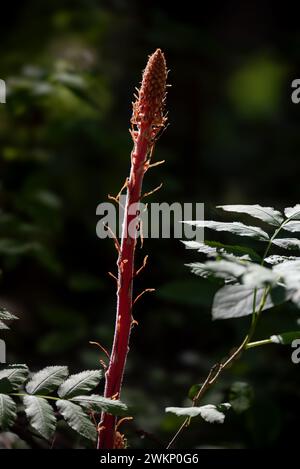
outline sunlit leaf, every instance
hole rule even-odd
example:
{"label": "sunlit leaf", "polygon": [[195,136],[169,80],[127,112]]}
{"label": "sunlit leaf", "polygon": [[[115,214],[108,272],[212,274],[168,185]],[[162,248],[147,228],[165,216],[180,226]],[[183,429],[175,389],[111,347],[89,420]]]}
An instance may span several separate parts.
{"label": "sunlit leaf", "polygon": [[269,235],[259,227],[250,226],[239,222],[234,222],[230,223],[215,221],[185,221],[185,223],[201,228],[207,228],[212,229],[218,231],[226,231],[236,235],[249,237],[254,238],[260,240],[269,240]]}
{"label": "sunlit leaf", "polygon": [[89,396],[77,396],[72,398],[71,401],[79,404],[87,410],[92,410],[98,412],[104,411],[113,415],[119,416],[126,415],[128,409],[126,405],[122,402],[118,400],[109,399],[102,396],[96,395],[91,395]]}
{"label": "sunlit leaf", "polygon": [[16,411],[17,413],[17,408],[15,403],[12,398],[5,394],[0,394],[0,429],[2,430],[6,430],[10,428],[14,423],[16,419],[17,416]]}
{"label": "sunlit leaf", "polygon": [[25,408],[25,412],[29,420],[31,426],[47,440],[51,439],[55,431],[56,425],[56,420],[55,415],[53,409],[46,399],[40,397],[27,395],[29,396],[23,396],[23,400]]}
{"label": "sunlit leaf", "polygon": [[102,375],[101,370],[86,370],[80,373],[72,375],[64,382],[60,386],[58,390],[58,395],[63,398],[68,398],[85,393],[87,393],[94,389],[99,383],[101,379]]}
{"label": "sunlit leaf", "polygon": [[[228,403],[224,403],[219,406],[209,404],[199,407],[188,407],[184,408],[178,407],[167,407],[165,412],[173,413],[178,416],[192,417],[201,416],[206,422],[211,423],[223,423],[225,419],[225,415],[224,411],[229,409],[232,406]],[[220,406],[222,410],[219,410]]]}
{"label": "sunlit leaf", "polygon": [[51,392],[57,388],[64,381],[68,375],[68,368],[65,366],[49,366],[34,374],[31,379],[26,385],[26,389],[29,394],[47,394]]}
{"label": "sunlit leaf", "polygon": [[64,418],[66,422],[71,428],[84,437],[95,442],[97,433],[95,426],[90,419],[84,412],[79,405],[76,404],[67,400],[59,400],[55,403],[59,411]]}
{"label": "sunlit leaf", "polygon": [[264,207],[256,204],[254,205],[223,205],[216,207],[222,209],[225,211],[240,213],[246,214],[259,219],[271,225],[278,226],[284,221],[283,217],[281,213],[277,210],[271,207]]}
{"label": "sunlit leaf", "polygon": [[289,207],[284,210],[284,212],[287,218],[300,219],[300,204],[297,204],[293,207]]}
{"label": "sunlit leaf", "polygon": [[292,344],[293,341],[297,339],[300,339],[300,330],[298,331],[286,332],[274,335],[273,334],[270,338],[272,342],[277,344],[288,345]]}

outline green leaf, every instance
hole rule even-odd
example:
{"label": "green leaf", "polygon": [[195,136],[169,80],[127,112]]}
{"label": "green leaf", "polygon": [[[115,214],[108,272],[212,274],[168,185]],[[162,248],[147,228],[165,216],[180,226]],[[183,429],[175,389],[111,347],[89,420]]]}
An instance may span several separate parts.
{"label": "green leaf", "polygon": [[296,238],[284,238],[280,239],[274,239],[272,242],[272,244],[285,249],[289,249],[292,250],[292,249],[296,250],[300,249],[300,240]]}
{"label": "green leaf", "polygon": [[49,366],[34,374],[31,379],[26,386],[26,391],[30,394],[48,394],[57,388],[65,380],[68,375],[68,368],[65,366]]}
{"label": "green leaf", "polygon": [[77,396],[72,398],[71,401],[79,404],[87,410],[92,410],[98,412],[104,411],[113,415],[120,416],[126,415],[128,410],[127,406],[122,402],[118,400],[114,400],[106,398],[102,396],[94,395],[88,396]]}
{"label": "green leaf", "polygon": [[25,242],[14,239],[4,238],[3,237],[0,241],[0,254],[3,254],[9,256],[19,256],[30,253],[34,252],[36,248],[36,243],[30,242]]}
{"label": "green leaf", "polygon": [[26,380],[28,376],[29,371],[26,365],[9,365],[8,368],[3,368],[5,369],[0,370],[0,379],[4,378],[8,379],[13,389],[13,390],[17,390]]}
{"label": "green leaf", "polygon": [[242,264],[237,263],[224,260],[218,261],[209,261],[205,263],[191,263],[186,265],[191,268],[192,273],[200,276],[205,278],[211,276],[219,278],[226,279],[238,278],[246,271],[246,266]]}
{"label": "green leaf", "polygon": [[0,310],[0,329],[4,330],[8,330],[10,328],[2,321],[5,320],[14,320],[18,319],[16,316],[11,313],[5,308],[1,307]]}
{"label": "green leaf", "polygon": [[271,269],[257,264],[252,264],[247,267],[242,277],[242,281],[246,286],[254,288],[258,288],[262,287],[266,285],[274,285],[278,282],[279,278],[278,274]]}
{"label": "green leaf", "polygon": [[29,420],[31,426],[40,434],[47,440],[51,439],[55,431],[56,425],[56,420],[55,415],[53,409],[46,399],[40,397],[27,395],[23,397],[23,401],[25,408],[25,412]]}
{"label": "green leaf", "polygon": [[10,382],[7,378],[0,378],[0,393],[7,394],[11,393],[13,390],[13,389]]}
{"label": "green leaf", "polygon": [[68,398],[85,393],[87,393],[94,389],[99,383],[102,377],[102,373],[101,370],[87,370],[80,373],[72,375],[63,383],[60,386],[58,390],[58,395],[63,398]]}
{"label": "green leaf", "polygon": [[187,264],[191,269],[192,273],[204,278],[211,277],[220,278],[229,281],[237,281],[253,288],[258,288],[267,285],[275,285],[279,278],[278,274],[271,269],[254,263],[240,260],[236,260],[222,260],[208,261],[204,263],[195,263]]}
{"label": "green leaf", "polygon": [[205,242],[208,246],[217,248],[218,252],[223,253],[232,254],[238,257],[243,257],[248,255],[252,260],[259,262],[261,262],[261,258],[254,250],[254,249],[248,247],[236,245],[229,245],[225,244],[215,241],[205,241]]}
{"label": "green leaf", "polygon": [[288,291],[292,292],[291,299],[299,308],[300,306],[300,260],[298,257],[298,260],[292,261],[291,260],[283,262],[273,267],[273,269],[280,277],[284,282]]}
{"label": "green leaf", "polygon": [[[176,407],[168,407],[164,410],[167,412],[173,413],[178,416],[192,417],[201,416],[206,422],[211,423],[223,423],[225,418],[224,411],[229,409],[232,406],[228,403],[223,403],[218,406],[209,404],[210,405],[206,405],[199,407],[188,407],[184,408]],[[221,408],[223,410],[218,410]]]}
{"label": "green leaf", "polygon": [[194,399],[201,388],[202,386],[202,384],[195,384],[191,386],[188,392],[188,396],[190,400],[192,400]]}
{"label": "green leaf", "polygon": [[216,248],[215,247],[211,247],[207,245],[204,243],[202,243],[194,241],[182,241],[183,244],[189,249],[197,249],[198,252],[205,254],[209,256],[214,256],[218,253]]}
{"label": "green leaf", "polygon": [[276,255],[272,255],[268,257],[266,257],[264,261],[271,265],[276,265],[289,260],[297,260],[298,258],[299,257],[291,256],[284,256]]}
{"label": "green leaf", "polygon": [[229,396],[229,401],[234,411],[238,413],[241,413],[247,410],[250,406],[253,399],[253,389],[248,383],[244,382],[234,382],[230,389]]}
{"label": "green leaf", "polygon": [[226,231],[236,235],[249,237],[264,241],[269,240],[269,235],[264,231],[258,227],[249,226],[239,222],[233,222],[229,223],[216,221],[187,221],[183,222],[200,228],[207,228],[212,229],[218,231]]}
{"label": "green leaf", "polygon": [[300,204],[297,204],[293,207],[289,207],[284,210],[284,212],[287,218],[289,218],[293,217],[293,219],[300,219]]}
{"label": "green leaf", "polygon": [[15,403],[12,398],[5,394],[0,394],[0,429],[2,430],[6,430],[10,428],[14,423],[16,419],[17,415],[17,408]]}
{"label": "green leaf", "polygon": [[256,205],[229,205],[217,206],[217,208],[221,208],[225,211],[240,213],[246,214],[259,219],[271,225],[276,226],[280,226],[284,220],[282,214],[278,211],[271,207],[263,207],[259,205],[255,204]]}
{"label": "green leaf", "polygon": [[[229,285],[221,288],[215,295],[212,308],[212,316],[214,320],[219,319],[224,319],[241,317],[252,314],[253,310],[254,293],[254,289],[243,285]],[[256,309],[259,307],[265,290],[262,288],[257,290],[256,297]],[[265,310],[275,306],[269,294],[263,309]]]}
{"label": "green leaf", "polygon": [[11,313],[5,308],[1,307],[0,310],[0,320],[14,320],[18,319],[17,316],[16,316]]}
{"label": "green leaf", "polygon": [[9,328],[6,324],[1,321],[0,322],[0,329],[3,330],[8,330]]}
{"label": "green leaf", "polygon": [[289,221],[284,225],[284,229],[291,232],[300,232],[300,221]]}
{"label": "green leaf", "polygon": [[67,423],[71,428],[84,437],[90,440],[95,441],[97,433],[94,425],[89,418],[83,411],[80,406],[73,403],[67,400],[58,400],[56,403],[57,407],[61,414],[64,418]]}
{"label": "green leaf", "polygon": [[300,330],[298,331],[286,332],[274,335],[271,336],[270,339],[273,343],[285,345],[290,345],[296,339],[300,339]]}
{"label": "green leaf", "polygon": [[219,242],[213,241],[206,241],[202,242],[192,241],[182,241],[188,249],[197,249],[201,253],[205,254],[211,257],[216,257],[217,255],[232,254],[236,257],[240,258],[244,258],[246,260],[254,260],[261,263],[261,258],[253,249],[246,247],[235,245],[227,245]]}

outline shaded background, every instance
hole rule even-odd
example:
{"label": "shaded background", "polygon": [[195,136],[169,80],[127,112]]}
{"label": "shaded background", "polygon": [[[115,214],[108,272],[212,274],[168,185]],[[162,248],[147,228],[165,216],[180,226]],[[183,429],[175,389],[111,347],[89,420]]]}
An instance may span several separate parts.
{"label": "shaded background", "polygon": [[[170,2],[71,0],[24,0],[20,5],[9,2],[0,33],[0,76],[8,85],[7,103],[0,106],[1,187],[0,245],[1,267],[1,302],[19,315],[20,319],[9,332],[2,332],[7,344],[9,362],[28,363],[33,370],[51,364],[67,364],[71,371],[99,367],[99,351],[87,342],[97,339],[109,349],[111,343],[115,310],[115,285],[106,272],[114,268],[116,256],[111,240],[99,240],[95,235],[97,205],[118,192],[128,172],[131,141],[128,133],[132,96],[149,53],[160,47],[165,53],[170,70],[168,104],[170,125],[156,148],[156,159],[166,159],[166,164],[146,174],[145,191],[150,190],[163,181],[163,189],[152,197],[152,202],[205,202],[207,217],[217,216],[214,206],[219,203],[262,203],[281,208],[299,202],[298,156],[300,147],[299,123],[300,107],[291,103],[291,80],[298,78],[300,34],[296,16],[266,2],[228,3],[210,7],[202,4],[199,12],[193,11],[192,4],[170,7]],[[156,287],[158,292],[143,298],[137,305],[134,316],[139,322],[133,333],[124,388],[123,399],[134,406],[135,422],[123,426],[132,447],[156,447],[167,443],[181,420],[163,412],[167,405],[187,405],[189,387],[204,378],[211,366],[240,341],[247,329],[248,319],[211,323],[210,308],[215,286],[192,276],[183,264],[197,259],[197,253],[186,251],[178,240],[149,239],[138,256],[140,262],[146,253],[150,254],[149,266],[135,285],[138,292],[145,287]],[[298,442],[294,432],[299,412],[299,368],[290,361],[291,349],[272,347],[250,351],[223,376],[203,402],[221,402],[227,399],[230,386],[234,381],[246,381],[254,388],[252,407],[240,415],[230,414],[223,426],[211,425],[197,420],[178,442],[178,447],[285,447]],[[257,335],[261,337],[295,328],[297,314],[290,305],[266,313]],[[78,447],[83,443],[62,428],[55,445]]]}

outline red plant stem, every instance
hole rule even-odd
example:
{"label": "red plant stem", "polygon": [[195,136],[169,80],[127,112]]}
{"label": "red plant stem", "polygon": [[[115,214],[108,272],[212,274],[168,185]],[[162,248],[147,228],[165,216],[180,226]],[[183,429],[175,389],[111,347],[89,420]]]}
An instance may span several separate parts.
{"label": "red plant stem", "polygon": [[[118,271],[117,310],[113,345],[108,368],[105,375],[106,380],[104,397],[119,400],[129,346],[130,333],[133,322],[132,313],[133,299],[132,301],[133,279],[135,272],[135,252],[139,223],[139,206],[144,175],[148,168],[155,141],[160,130],[164,125],[166,120],[163,113],[166,85],[167,70],[164,56],[159,48],[150,57],[143,75],[142,83],[137,100],[133,105],[133,115],[131,121],[133,128],[131,134],[135,145],[131,154],[131,166],[130,175],[126,185],[127,189],[127,194],[124,213],[122,236],[117,265]],[[124,447],[124,442],[122,438],[118,446],[116,436],[116,417],[103,412],[99,426],[98,449],[111,449],[115,447]]]}
{"label": "red plant stem", "polygon": [[[133,226],[136,215],[130,207],[140,202],[142,185],[145,172],[145,165],[148,153],[149,144],[147,133],[146,125],[141,125],[139,130],[134,149],[131,156],[132,165],[127,188],[127,196],[124,215],[122,239],[118,260],[118,280],[117,303],[116,325],[113,346],[110,359],[110,363],[106,375],[106,383],[104,396],[110,398],[113,396],[119,397],[123,378],[125,365],[128,351],[128,346],[132,321],[132,291],[134,271],[134,259],[138,222],[136,222],[136,229],[129,233],[129,226]],[[99,432],[98,448],[112,449],[114,445],[115,422],[115,417],[109,414],[104,414],[101,423],[101,428]],[[135,205],[134,208],[139,209]]]}

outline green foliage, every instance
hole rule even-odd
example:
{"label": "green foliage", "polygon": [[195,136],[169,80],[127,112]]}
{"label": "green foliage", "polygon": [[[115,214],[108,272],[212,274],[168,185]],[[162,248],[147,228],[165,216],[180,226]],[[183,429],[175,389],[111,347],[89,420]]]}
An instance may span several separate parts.
{"label": "green foliage", "polygon": [[80,394],[88,392],[95,388],[98,384],[102,376],[102,372],[99,370],[87,370],[80,373],[71,376],[63,383],[59,386],[58,393],[59,397],[64,398],[68,398],[80,395]]}
{"label": "green foliage", "polygon": [[[22,411],[22,404],[31,427],[40,435],[47,440],[51,440],[55,432],[57,419],[54,405],[69,426],[82,436],[90,440],[95,441],[97,433],[94,421],[91,417],[94,412],[99,413],[103,411],[119,416],[127,414],[127,406],[122,402],[105,398],[94,394],[90,395],[86,394],[95,389],[101,380],[102,374],[100,370],[86,370],[80,373],[68,377],[68,368],[64,366],[49,366],[32,375],[26,385],[29,371],[26,365],[10,365],[0,370],[0,429],[8,429],[12,427],[17,417],[17,412]],[[55,390],[58,394],[50,395]]]}
{"label": "green foliage", "polygon": [[56,420],[53,408],[47,401],[45,398],[34,396],[28,395],[23,397],[23,401],[25,409],[26,414],[31,426],[41,435],[46,439],[49,440],[52,438],[55,431],[56,425]]}
{"label": "green foliage", "polygon": [[189,222],[184,222],[186,223],[200,228],[203,227],[218,231],[224,231],[229,232],[236,235],[242,236],[249,237],[261,240],[268,240],[269,238],[268,234],[260,228],[258,227],[246,225],[240,222],[232,222],[230,223],[214,221],[193,221]]}
{"label": "green foliage", "polygon": [[68,371],[67,367],[63,366],[49,366],[38,372],[34,374],[26,386],[26,391],[30,394],[48,394],[58,387],[64,380],[68,375]]}
{"label": "green foliage", "polygon": [[17,365],[8,365],[8,368],[1,369],[0,372],[0,379],[5,378],[8,380],[11,385],[12,389],[15,390],[22,386],[23,384],[26,380],[28,376],[29,371],[27,366],[25,365],[19,365],[15,364]]}
{"label": "green foliage", "polygon": [[16,405],[12,398],[6,394],[0,394],[0,427],[2,430],[6,430],[10,428],[14,423],[16,419],[17,413],[16,414],[17,409]]}
{"label": "green foliage", "polygon": [[68,425],[74,430],[82,436],[93,441],[95,441],[97,433],[95,426],[88,417],[83,411],[80,407],[72,402],[65,400],[58,400],[56,405],[61,414],[65,419]]}
{"label": "green foliage", "polygon": [[102,396],[95,395],[85,396],[79,395],[81,396],[76,396],[71,399],[72,401],[77,403],[81,406],[88,411],[100,412],[104,411],[113,415],[122,416],[127,414],[127,406],[123,403],[118,400],[114,400],[106,398]]}
{"label": "green foliage", "polygon": [[252,237],[263,244],[263,256],[258,255],[255,251],[251,253],[244,250],[242,246],[234,246],[234,251],[221,243],[213,245],[211,241],[197,242],[185,242],[186,248],[197,249],[201,256],[205,255],[209,260],[187,264],[192,272],[202,278],[216,279],[224,284],[215,294],[212,307],[212,319],[219,319],[238,318],[243,316],[252,315],[252,320],[245,338],[239,347],[231,352],[227,357],[212,367],[208,376],[203,386],[193,385],[189,392],[189,396],[193,401],[193,407],[183,408],[169,407],[165,410],[176,415],[186,417],[185,423],[188,424],[190,418],[200,415],[205,421],[223,423],[225,416],[224,411],[231,407],[238,413],[243,412],[249,408],[253,397],[253,390],[246,382],[235,382],[230,389],[229,404],[197,406],[199,399],[215,381],[223,369],[227,367],[236,360],[245,349],[268,344],[291,344],[295,339],[300,338],[300,331],[296,331],[273,335],[268,339],[251,342],[256,329],[257,322],[262,312],[275,306],[291,300],[296,306],[300,307],[300,256],[285,256],[278,254],[269,255],[270,249],[274,246],[299,252],[299,239],[282,239],[278,242],[277,235],[283,230],[296,232],[300,230],[300,223],[292,220],[300,217],[300,204],[293,207],[285,209],[284,214],[270,207],[263,207],[259,205],[230,205],[220,206],[224,211],[239,213],[258,219],[266,224],[268,232],[256,227],[237,222],[199,221],[188,223],[201,228],[205,227],[218,231],[226,231],[234,235]]}
{"label": "green foliage", "polygon": [[292,344],[294,340],[299,339],[300,339],[300,331],[293,331],[291,332],[284,332],[279,334],[273,335],[270,338],[271,342],[278,344],[288,345]]}
{"label": "green foliage", "polygon": [[[264,222],[270,229],[276,226],[276,230],[269,234],[258,227],[249,226],[238,222],[221,222],[211,221],[187,222],[199,227],[206,227],[219,231],[226,231],[233,234],[243,236],[252,236],[261,242],[267,244],[264,248],[264,254],[261,261],[258,261],[260,255],[237,255],[227,249],[225,245],[218,248],[212,248],[211,242],[198,243],[197,251],[212,259],[204,262],[196,262],[188,264],[192,272],[201,277],[222,279],[225,284],[215,295],[212,310],[213,319],[224,319],[244,316],[268,309],[289,300],[300,307],[300,257],[294,256],[284,256],[276,254],[268,256],[271,246],[276,246],[298,252],[300,245],[300,239],[277,238],[278,234],[285,230],[296,232],[300,229],[299,222],[293,220],[300,216],[299,205],[285,209],[284,214],[270,207],[263,207],[259,205],[232,205],[218,206],[225,211],[242,213]],[[238,247],[239,253],[245,252],[242,247]]]}
{"label": "green foliage", "polygon": [[224,423],[226,410],[230,409],[231,405],[228,403],[224,403],[217,406],[210,404],[198,407],[194,406],[195,407],[188,407],[184,408],[178,407],[167,407],[166,412],[173,413],[178,416],[183,416],[193,418],[191,417],[201,416],[206,422],[211,423]]}
{"label": "green foliage", "polygon": [[253,389],[248,383],[239,381],[232,384],[229,393],[229,401],[234,411],[238,413],[241,413],[247,410],[251,405],[253,398]]}
{"label": "green foliage", "polygon": [[225,205],[216,207],[230,212],[241,213],[249,215],[252,217],[257,218],[271,225],[276,226],[280,226],[284,219],[280,212],[271,207],[264,207],[257,205]]}
{"label": "green foliage", "polygon": [[5,308],[1,307],[0,310],[0,329],[9,329],[9,327],[2,321],[7,321],[19,319],[16,316],[11,313]]}

